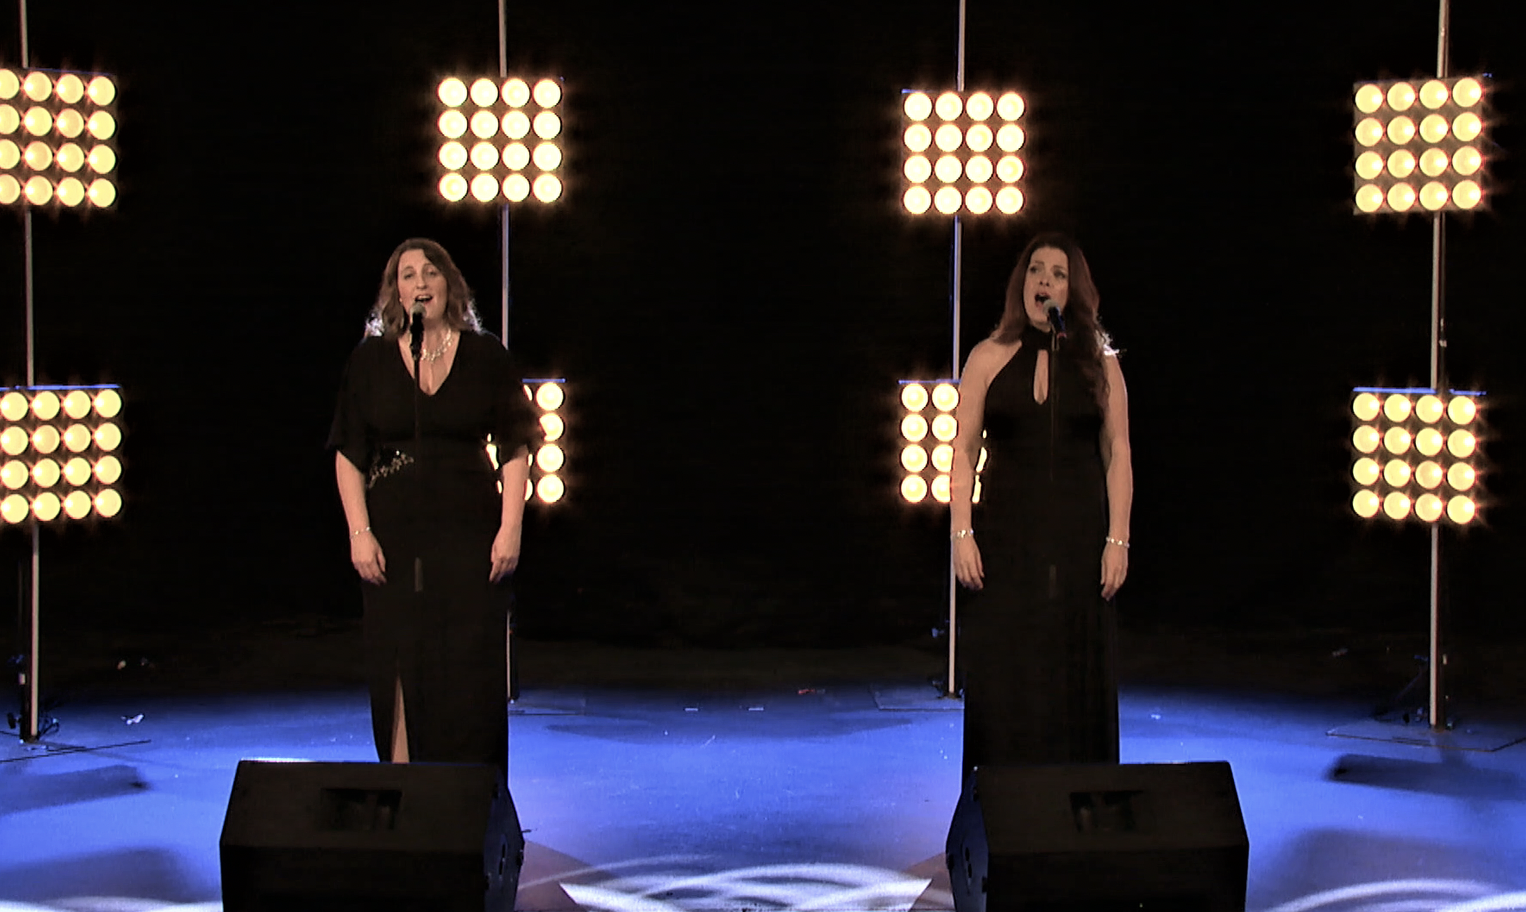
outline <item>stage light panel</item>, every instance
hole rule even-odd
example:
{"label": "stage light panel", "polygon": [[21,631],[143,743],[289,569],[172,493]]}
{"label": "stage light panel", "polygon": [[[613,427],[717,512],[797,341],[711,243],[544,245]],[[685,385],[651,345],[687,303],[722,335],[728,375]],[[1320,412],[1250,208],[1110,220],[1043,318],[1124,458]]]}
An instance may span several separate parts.
{"label": "stage light panel", "polygon": [[545,505],[560,502],[566,494],[565,468],[567,460],[566,427],[564,408],[566,403],[566,385],[563,379],[526,380],[523,389],[524,394],[537,412],[537,420],[543,432],[543,441],[530,455],[530,473],[526,487],[526,500],[534,499]]}
{"label": "stage light panel", "polygon": [[[102,74],[0,67],[0,205],[65,208],[105,208],[114,204],[117,157],[113,146],[117,129],[114,108],[116,93],[112,78]],[[89,164],[90,174],[79,174]]]}
{"label": "stage light panel", "polygon": [[[1469,524],[1477,516],[1482,472],[1478,443],[1483,393],[1453,390],[1359,388],[1353,391],[1349,412],[1354,425],[1351,438],[1352,461],[1349,475],[1355,489],[1351,501],[1353,512],[1366,520],[1382,515],[1397,522]],[[1422,89],[1416,96],[1417,103],[1425,104],[1427,96]]]}
{"label": "stage light panel", "polygon": [[113,517],[121,510],[121,496],[116,486],[122,475],[118,453],[122,443],[120,391],[110,386],[68,387],[16,387],[0,391],[0,489],[4,494],[0,517],[8,526],[31,520],[44,523]]}
{"label": "stage light panel", "polygon": [[903,181],[902,206],[909,214],[920,215],[935,211],[944,215],[1013,215],[1021,210],[1026,199],[1017,185],[1025,171],[1019,153],[1027,139],[1019,121],[1025,112],[1025,104],[1017,92],[1006,92],[995,98],[988,91],[935,93],[907,89],[902,96]]}
{"label": "stage light panel", "polygon": [[[951,494],[951,477],[954,455],[953,441],[957,435],[957,420],[954,414],[959,402],[959,388],[956,380],[901,380],[897,397],[900,406],[897,460],[901,471],[898,491],[903,501],[910,504],[927,502],[948,504]],[[987,453],[982,446],[975,470],[974,502],[978,504],[981,490],[979,474],[984,468]]]}
{"label": "stage light panel", "polygon": [[[531,82],[519,77],[501,80],[485,77],[470,79],[451,77],[441,81],[435,94],[438,105],[436,124],[441,143],[436,158],[441,170],[437,186],[441,198],[450,204],[469,200],[485,204],[517,203],[532,200],[541,204],[552,204],[564,196],[564,179],[557,173],[564,167],[565,149],[562,114],[563,88],[558,79],[546,78]],[[533,154],[526,142],[534,143]]]}
{"label": "stage light panel", "polygon": [[1487,88],[1476,76],[1428,80],[1418,85],[1407,80],[1359,83],[1354,93],[1354,210],[1366,214],[1476,210],[1486,204],[1486,187],[1473,176],[1483,168],[1488,140]]}

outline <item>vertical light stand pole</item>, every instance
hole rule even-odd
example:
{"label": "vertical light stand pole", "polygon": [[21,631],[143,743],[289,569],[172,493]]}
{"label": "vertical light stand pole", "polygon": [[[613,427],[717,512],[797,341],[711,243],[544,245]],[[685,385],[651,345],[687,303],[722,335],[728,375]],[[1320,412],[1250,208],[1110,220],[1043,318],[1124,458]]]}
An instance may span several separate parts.
{"label": "vertical light stand pole", "polygon": [[[500,207],[501,330],[500,339],[505,348],[509,346],[511,300],[510,285],[510,206],[505,201]],[[507,78],[506,0],[498,0],[497,4],[500,87]],[[511,699],[514,695],[513,619],[511,614],[506,624],[505,655],[506,680],[505,698]],[[518,492],[511,493],[505,489],[502,496],[517,496]]]}
{"label": "vertical light stand pole", "polygon": [[[22,732],[22,740],[35,743],[39,737],[39,707],[40,585],[40,527],[35,517],[30,523],[31,550],[30,569],[30,616]],[[33,245],[33,224],[31,207],[23,205],[22,210],[24,246],[24,294],[26,349],[26,383],[28,387],[35,386],[35,331]],[[20,61],[23,68],[30,67],[26,0],[19,0],[20,24]]]}
{"label": "vertical light stand pole", "polygon": [[[1428,659],[1429,689],[1428,714],[1432,731],[1444,731],[1447,726],[1445,703],[1441,619],[1442,610],[1441,597],[1442,580],[1440,523],[1432,523],[1429,532],[1429,655]],[[1445,216],[1441,209],[1433,214],[1431,309],[1431,350],[1430,373],[1431,388],[1444,396],[1444,388],[1448,383],[1445,360],[1447,344],[1445,333]],[[1437,79],[1447,79],[1449,70],[1449,0],[1440,0],[1437,59]]]}
{"label": "vertical light stand pole", "polygon": [[[953,222],[952,249],[951,318],[951,376],[957,384],[961,374],[962,224],[959,215],[955,214]],[[948,664],[946,696],[953,696],[957,693],[956,676],[957,622],[957,582],[954,567],[954,542],[951,538],[949,545],[948,602]],[[958,0],[958,30],[956,60],[956,90],[962,95],[965,89],[966,0]]]}

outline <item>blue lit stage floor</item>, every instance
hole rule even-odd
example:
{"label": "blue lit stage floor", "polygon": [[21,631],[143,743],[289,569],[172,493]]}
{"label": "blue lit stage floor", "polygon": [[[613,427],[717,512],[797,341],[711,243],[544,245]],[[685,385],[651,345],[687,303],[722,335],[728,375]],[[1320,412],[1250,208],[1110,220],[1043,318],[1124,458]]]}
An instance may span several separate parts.
{"label": "blue lit stage floor", "polygon": [[[673,685],[685,654],[652,653],[630,658],[625,685],[578,686],[566,669],[543,687],[530,684],[534,662],[524,662],[526,689],[511,719],[511,787],[528,843],[517,906],[521,910],[950,909],[941,849],[958,789],[960,711],[926,684],[927,655],[896,667],[904,656],[892,651],[817,656],[794,666],[777,656],[709,655],[716,667],[768,664],[770,671],[743,688]],[[1250,910],[1526,910],[1526,746],[1461,750],[1327,734],[1371,712],[1364,698],[1264,686],[1248,659],[1237,683],[1131,684],[1122,695],[1124,762],[1231,761],[1251,841]],[[64,725],[43,750],[9,741],[0,751],[0,910],[99,912],[219,909],[218,840],[236,763],[252,756],[364,762],[372,757],[364,693],[348,686],[260,693],[169,693],[84,698],[54,710]],[[1492,732],[1526,720],[1501,716]],[[553,655],[544,667],[572,668]]]}

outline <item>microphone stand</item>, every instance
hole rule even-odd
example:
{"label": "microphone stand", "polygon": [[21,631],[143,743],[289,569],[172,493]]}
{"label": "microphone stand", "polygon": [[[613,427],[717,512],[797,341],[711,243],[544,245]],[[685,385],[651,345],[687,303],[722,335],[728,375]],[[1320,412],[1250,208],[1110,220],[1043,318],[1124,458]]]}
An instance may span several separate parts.
{"label": "microphone stand", "polygon": [[[415,463],[419,464],[422,458],[421,406],[423,397],[421,367],[423,343],[422,315],[418,315],[416,326],[419,332],[411,333],[410,347],[413,363],[414,384],[413,395]],[[423,592],[422,567],[422,558],[415,554],[414,567],[414,593]],[[415,471],[416,480],[421,483],[422,473]]]}

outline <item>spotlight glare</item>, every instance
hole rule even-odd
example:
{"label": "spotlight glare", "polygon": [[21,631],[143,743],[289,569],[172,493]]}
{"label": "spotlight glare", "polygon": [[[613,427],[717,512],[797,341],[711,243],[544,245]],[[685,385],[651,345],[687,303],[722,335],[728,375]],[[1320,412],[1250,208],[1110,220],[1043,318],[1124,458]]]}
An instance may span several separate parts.
{"label": "spotlight glare", "polygon": [[1014,155],[1005,155],[997,162],[996,173],[998,177],[1003,183],[1013,184],[1022,178],[1024,171],[1024,167],[1022,159]]}
{"label": "spotlight glare", "polygon": [[11,205],[21,196],[21,186],[12,175],[0,174],[0,205]]}
{"label": "spotlight glare", "polygon": [[918,414],[910,414],[903,418],[901,424],[901,434],[905,440],[915,443],[919,442],[927,436],[929,429],[927,420]]}
{"label": "spotlight glare", "polygon": [[1025,201],[1024,196],[1021,191],[1014,187],[1008,186],[998,191],[996,195],[996,206],[1002,213],[1010,215],[1014,214],[1021,210]]}
{"label": "spotlight glare", "polygon": [[935,500],[946,505],[951,499],[951,483],[950,476],[945,474],[940,474],[935,477],[931,486],[931,492]]}
{"label": "spotlight glare", "polygon": [[463,168],[467,162],[469,157],[466,148],[462,143],[453,140],[443,144],[439,149],[438,158],[441,164],[446,168],[453,171]]}
{"label": "spotlight glare", "polygon": [[534,117],[533,126],[535,134],[542,139],[554,139],[561,131],[561,120],[556,114],[550,111],[543,111]]}
{"label": "spotlight glare", "polygon": [[1415,190],[1408,184],[1400,183],[1392,186],[1387,195],[1387,200],[1390,207],[1396,211],[1401,212],[1408,211],[1415,204],[1417,197]]}
{"label": "spotlight glare", "polygon": [[562,164],[562,154],[560,146],[552,141],[538,144],[533,154],[533,160],[537,168],[546,172],[554,171]]}
{"label": "spotlight glare", "polygon": [[41,522],[50,522],[58,517],[62,504],[56,494],[48,491],[38,495],[32,502],[32,515]]}
{"label": "spotlight glare", "polygon": [[907,95],[903,103],[903,110],[907,118],[915,122],[920,122],[925,120],[932,114],[933,104],[929,96],[922,92],[912,92]]}
{"label": "spotlight glare", "polygon": [[997,102],[996,109],[998,115],[1002,120],[1010,122],[1019,119],[1025,111],[1025,103],[1021,95],[1015,92],[1009,92],[1002,95]]}
{"label": "spotlight glare", "polygon": [[106,423],[97,427],[93,436],[98,447],[105,452],[110,452],[114,450],[120,445],[122,437],[120,429],[115,424]]}
{"label": "spotlight glare", "polygon": [[1429,110],[1435,110],[1446,104],[1450,97],[1450,93],[1444,82],[1438,79],[1432,79],[1424,84],[1420,90],[1419,97],[1422,104]]}
{"label": "spotlight glare", "polygon": [[84,492],[76,490],[69,493],[63,500],[63,510],[68,517],[75,520],[81,520],[90,514],[93,506],[92,498]]}
{"label": "spotlight glare", "polygon": [[1378,119],[1370,117],[1360,121],[1355,130],[1356,139],[1363,146],[1370,147],[1376,145],[1382,138],[1384,134],[1383,126]]}
{"label": "spotlight glare", "polygon": [[60,134],[69,139],[77,138],[85,129],[85,121],[78,111],[73,109],[67,109],[59,113],[55,121],[56,127]]}
{"label": "spotlight glare", "polygon": [[1405,145],[1415,137],[1416,128],[1412,119],[1401,115],[1389,123],[1386,133],[1390,141],[1397,145]]}
{"label": "spotlight glare", "polygon": [[927,450],[919,444],[908,444],[902,450],[900,462],[904,470],[909,473],[919,473],[927,467],[929,460]]}
{"label": "spotlight glare", "polygon": [[473,197],[480,202],[489,202],[497,198],[499,194],[499,187],[498,182],[494,175],[487,173],[477,174],[470,182],[470,191]]}
{"label": "spotlight glare", "polygon": [[466,180],[460,173],[451,172],[442,177],[439,183],[439,191],[442,198],[449,202],[458,202],[464,198],[468,189],[468,184]]}
{"label": "spotlight glare", "polygon": [[1458,81],[1453,89],[1452,98],[1461,107],[1467,108],[1478,104],[1482,97],[1483,91],[1482,86],[1476,79],[1469,77]]}
{"label": "spotlight glare", "polygon": [[1440,399],[1431,393],[1423,396],[1415,403],[1414,414],[1423,422],[1427,424],[1434,424],[1439,420],[1444,412],[1444,407]]}
{"label": "spotlight glare", "polygon": [[454,108],[463,104],[469,94],[463,81],[455,77],[449,77],[440,83],[437,90],[437,94],[441,102],[448,107]]}
{"label": "spotlight glare", "polygon": [[917,123],[907,128],[904,134],[904,142],[908,150],[915,153],[925,152],[932,142],[932,133],[925,124]]}
{"label": "spotlight glare", "polygon": [[908,475],[901,481],[900,492],[904,500],[909,503],[920,503],[926,498],[928,491],[926,481],[919,475]]}
{"label": "spotlight glare", "polygon": [[0,397],[0,416],[9,421],[18,422],[24,417],[29,408],[26,398],[21,392],[11,391]]}
{"label": "spotlight glare", "polygon": [[951,383],[941,383],[934,387],[930,401],[939,412],[952,412],[958,405],[960,399],[959,388]]}
{"label": "spotlight glare", "polygon": [[1433,457],[1440,453],[1444,445],[1445,439],[1438,429],[1428,427],[1420,430],[1415,438],[1415,447],[1422,454],[1429,457]]}
{"label": "spotlight glare", "polygon": [[1476,480],[1476,471],[1469,463],[1455,463],[1447,469],[1446,478],[1449,486],[1458,492],[1466,492],[1472,488]]}
{"label": "spotlight glare", "polygon": [[920,185],[907,189],[900,199],[900,204],[906,207],[906,212],[915,215],[921,215],[932,207],[932,196],[925,187]]}
{"label": "spotlight glare", "polygon": [[116,98],[116,87],[113,81],[107,76],[101,75],[93,78],[88,85],[86,92],[91,101],[98,106],[105,106],[111,104]]}
{"label": "spotlight glare", "polygon": [[1025,141],[1025,135],[1023,129],[1013,124],[1006,124],[999,129],[996,134],[996,144],[1001,151],[1011,153],[1021,149]]}
{"label": "spotlight glare", "polygon": [[990,190],[984,186],[975,186],[966,191],[965,198],[965,206],[972,214],[979,215],[984,214],[990,210],[994,201]]}
{"label": "spotlight glare", "polygon": [[988,150],[994,142],[994,134],[987,125],[981,123],[971,126],[965,133],[965,143],[973,152],[982,153]]}
{"label": "spotlight glare", "polygon": [[1360,87],[1355,94],[1355,105],[1360,112],[1366,114],[1373,114],[1383,105],[1384,95],[1381,89],[1377,85],[1368,84]]}
{"label": "spotlight glare", "polygon": [[502,188],[504,196],[512,202],[520,202],[528,198],[530,191],[530,183],[522,174],[514,173],[503,179]]}
{"label": "spotlight glare", "polygon": [[1380,501],[1377,494],[1373,491],[1364,489],[1354,495],[1352,504],[1354,512],[1362,518],[1373,518],[1377,513],[1380,507]]}
{"label": "spotlight glare", "polygon": [[1471,142],[1478,137],[1482,130],[1482,122],[1478,115],[1472,112],[1466,112],[1461,114],[1453,121],[1452,130],[1458,140],[1464,142]]}
{"label": "spotlight glare", "polygon": [[87,129],[91,136],[98,140],[104,141],[109,139],[115,134],[116,124],[112,115],[105,111],[97,111],[90,116],[87,122]]}
{"label": "spotlight glare", "polygon": [[1383,510],[1392,520],[1401,520],[1408,516],[1412,507],[1412,502],[1408,496],[1400,492],[1391,492],[1383,499]]}
{"label": "spotlight glare", "polygon": [[34,417],[41,421],[52,421],[58,414],[61,408],[61,400],[52,390],[43,390],[33,397],[31,405],[31,411]]}
{"label": "spotlight glare", "polygon": [[970,96],[965,105],[966,111],[971,119],[977,121],[982,121],[991,117],[994,112],[995,104],[988,93],[982,92],[976,92]]}
{"label": "spotlight glare", "polygon": [[944,186],[938,190],[934,197],[934,205],[941,214],[950,215],[957,213],[962,205],[962,195],[957,188],[950,186]]}
{"label": "spotlight glare", "polygon": [[1467,396],[1454,396],[1447,404],[1446,411],[1448,418],[1454,423],[1460,426],[1470,424],[1477,415],[1477,407],[1473,399]]}
{"label": "spotlight glare", "polygon": [[101,417],[107,419],[115,418],[119,414],[122,403],[120,394],[116,389],[106,388],[99,391],[91,402],[96,414]]}
{"label": "spotlight glare", "polygon": [[915,184],[925,183],[932,175],[933,168],[928,158],[923,155],[913,155],[907,159],[903,168],[903,172],[907,180]]}
{"label": "spotlight glare", "polygon": [[551,382],[540,383],[535,392],[534,400],[537,407],[547,412],[556,411],[565,403],[565,393],[560,383]]}
{"label": "spotlight glare", "polygon": [[1380,400],[1373,393],[1361,393],[1354,398],[1352,407],[1353,413],[1358,419],[1365,422],[1374,420],[1379,413],[1381,406]]}
{"label": "spotlight glare", "polygon": [[1366,487],[1374,485],[1381,474],[1381,469],[1378,463],[1369,457],[1363,457],[1354,464],[1352,471],[1353,478],[1359,485]]}
{"label": "spotlight glare", "polygon": [[1438,143],[1445,139],[1450,127],[1446,118],[1439,114],[1432,114],[1425,117],[1420,126],[1420,134],[1423,140],[1433,144]]}
{"label": "spotlight glare", "polygon": [[1451,196],[1446,187],[1440,182],[1433,181],[1423,186],[1418,197],[1422,205],[1426,210],[1434,212],[1444,207]]}
{"label": "spotlight glare", "polygon": [[116,516],[122,508],[122,500],[120,494],[114,489],[109,488],[99,492],[94,499],[94,505],[96,513],[105,518],[110,518]]}
{"label": "spotlight glare", "polygon": [[101,178],[92,181],[87,191],[87,195],[92,205],[102,209],[111,206],[116,198],[116,187],[109,179]]}
{"label": "spotlight glare", "polygon": [[1447,437],[1447,450],[1456,458],[1468,458],[1472,456],[1476,448],[1476,438],[1472,433],[1465,430],[1455,430]]}
{"label": "spotlight glare", "polygon": [[565,454],[561,447],[555,444],[545,444],[538,449],[535,458],[535,464],[544,473],[553,474],[559,471],[565,463]]}
{"label": "spotlight glare", "polygon": [[92,171],[98,174],[108,174],[116,167],[116,155],[110,146],[99,145],[92,148],[86,160]]}
{"label": "spotlight glare", "polygon": [[946,413],[940,413],[932,421],[931,428],[934,438],[941,442],[947,443],[955,439],[957,435],[957,422],[953,415]]}
{"label": "spotlight glare", "polygon": [[17,460],[8,460],[0,468],[0,484],[6,488],[13,491],[18,489],[26,483],[31,474],[25,464]]}
{"label": "spotlight glare", "polygon": [[1434,178],[1439,177],[1445,173],[1450,160],[1444,150],[1433,148],[1425,151],[1421,156],[1419,161],[1420,169],[1426,176]]}
{"label": "spotlight glare", "polygon": [[59,99],[66,104],[73,105],[79,103],[85,95],[85,85],[76,74],[68,73],[60,77],[55,86],[55,91]]}
{"label": "spotlight glare", "polygon": [[940,182],[950,184],[958,180],[964,169],[959,159],[953,155],[944,155],[939,158],[934,168],[934,172]]}
{"label": "spotlight glare", "polygon": [[472,134],[481,139],[491,139],[499,133],[499,120],[491,110],[480,110],[473,114],[470,120],[470,127]]}
{"label": "spotlight glare", "polygon": [[1453,168],[1462,176],[1470,176],[1478,171],[1482,165],[1482,156],[1476,147],[1467,146],[1459,149],[1454,153],[1451,160]]}
{"label": "spotlight glare", "polygon": [[49,132],[53,126],[53,116],[47,109],[40,107],[34,107],[28,110],[22,121],[23,125],[27,132],[34,136],[41,136]]}
{"label": "spotlight glare", "polygon": [[41,102],[49,98],[52,92],[52,83],[45,73],[33,71],[22,82],[22,90],[29,99],[35,102]]}
{"label": "spotlight glare", "polygon": [[1385,198],[1381,189],[1372,183],[1362,187],[1357,191],[1355,199],[1357,208],[1364,213],[1374,213],[1381,207]]}
{"label": "spotlight glare", "polygon": [[551,174],[543,174],[536,178],[533,187],[533,193],[541,203],[550,203],[560,198],[563,188],[560,179]]}
{"label": "spotlight glare", "polygon": [[515,142],[504,146],[502,158],[504,165],[512,171],[520,171],[527,167],[531,160],[532,156],[527,146],[522,143]]}
{"label": "spotlight glare", "polygon": [[1475,181],[1465,180],[1458,183],[1453,190],[1452,197],[1454,203],[1460,208],[1466,210],[1473,209],[1481,202],[1482,196],[1481,188]]}
{"label": "spotlight glare", "polygon": [[554,442],[561,439],[565,431],[565,423],[559,415],[552,413],[542,414],[539,420],[546,442]]}
{"label": "spotlight glare", "polygon": [[88,483],[92,476],[92,469],[90,464],[86,459],[76,456],[65,463],[63,470],[64,479],[72,486],[80,487]]}
{"label": "spotlight glare", "polygon": [[1416,100],[1416,92],[1410,84],[1403,82],[1399,82],[1391,85],[1387,93],[1387,100],[1390,107],[1397,111],[1404,111],[1411,107]]}
{"label": "spotlight glare", "polygon": [[536,495],[544,503],[550,504],[560,501],[565,493],[565,484],[558,475],[545,475],[536,484]]}
{"label": "spotlight glare", "polygon": [[81,204],[86,199],[86,188],[80,180],[74,177],[66,177],[57,185],[57,197],[64,206],[72,208]]}
{"label": "spotlight glare", "polygon": [[494,81],[486,78],[479,78],[473,82],[470,91],[470,97],[473,103],[479,107],[486,108],[495,104],[498,100],[499,94],[498,87]]}
{"label": "spotlight glare", "polygon": [[1415,156],[1407,150],[1400,149],[1391,153],[1387,161],[1388,170],[1396,177],[1401,179],[1409,177],[1413,172],[1417,164]]}
{"label": "spotlight glare", "polygon": [[935,104],[935,110],[939,118],[945,121],[954,121],[964,110],[964,102],[956,92],[949,91],[941,94]]}
{"label": "spotlight glare", "polygon": [[1461,495],[1450,498],[1447,507],[1447,515],[1450,520],[1459,525],[1465,525],[1472,521],[1476,515],[1476,504],[1471,498]]}
{"label": "spotlight glare", "polygon": [[512,108],[522,108],[531,100],[532,92],[526,80],[516,77],[505,80],[501,90],[501,98]]}
{"label": "spotlight glare", "polygon": [[954,454],[954,448],[949,444],[940,444],[934,448],[931,459],[932,464],[936,471],[947,474],[951,472]]}
{"label": "spotlight glare", "polygon": [[1382,156],[1372,150],[1363,153],[1357,158],[1355,168],[1358,175],[1365,180],[1375,180],[1384,170],[1384,160]]}
{"label": "spotlight glare", "polygon": [[501,128],[504,135],[513,140],[523,139],[529,134],[531,127],[531,122],[528,116],[521,110],[511,110],[502,117]]}
{"label": "spotlight glare", "polygon": [[[496,167],[499,161],[499,154],[496,146],[489,142],[481,142],[474,145],[470,154],[470,160],[473,166],[482,171],[488,171]],[[462,164],[453,164],[444,160],[442,147],[442,162],[448,168],[455,170],[461,168]]]}
{"label": "spotlight glare", "polygon": [[542,108],[550,108],[556,106],[562,99],[562,87],[556,79],[544,78],[537,82],[533,94],[535,102]]}
{"label": "spotlight glare", "polygon": [[1363,425],[1353,432],[1353,445],[1360,453],[1369,454],[1375,453],[1381,442],[1382,438],[1376,427],[1369,425]]}
{"label": "spotlight glare", "polygon": [[441,135],[449,139],[458,139],[465,134],[468,124],[466,116],[458,110],[447,110],[440,115],[437,125]]}
{"label": "spotlight glare", "polygon": [[964,167],[965,174],[972,182],[980,184],[990,180],[994,172],[994,168],[989,158],[983,155],[973,155]]}
{"label": "spotlight glare", "polygon": [[94,466],[93,473],[98,482],[108,485],[116,483],[121,478],[122,468],[120,462],[115,456],[108,455],[101,458]]}
{"label": "spotlight glare", "polygon": [[952,152],[960,148],[964,140],[964,132],[955,124],[944,124],[937,129],[934,141],[939,150],[946,152]]}
{"label": "spotlight glare", "polygon": [[1446,475],[1439,464],[1430,460],[1421,463],[1414,472],[1415,481],[1422,487],[1428,490],[1433,490],[1440,485]]}
{"label": "spotlight glare", "polygon": [[1394,459],[1387,462],[1383,470],[1383,478],[1386,484],[1394,488],[1401,488],[1407,486],[1413,473],[1408,463],[1398,459]]}
{"label": "spotlight glare", "polygon": [[1420,496],[1415,503],[1415,515],[1423,521],[1429,523],[1433,523],[1439,520],[1444,511],[1444,504],[1436,494],[1427,493]]}
{"label": "spotlight glare", "polygon": [[928,405],[930,398],[925,387],[919,383],[905,383],[902,388],[900,399],[902,405],[908,412],[920,412]]}
{"label": "spotlight glare", "polygon": [[1384,433],[1383,440],[1384,447],[1388,452],[1398,455],[1405,453],[1410,449],[1412,442],[1412,437],[1409,431],[1401,426],[1392,426]]}

